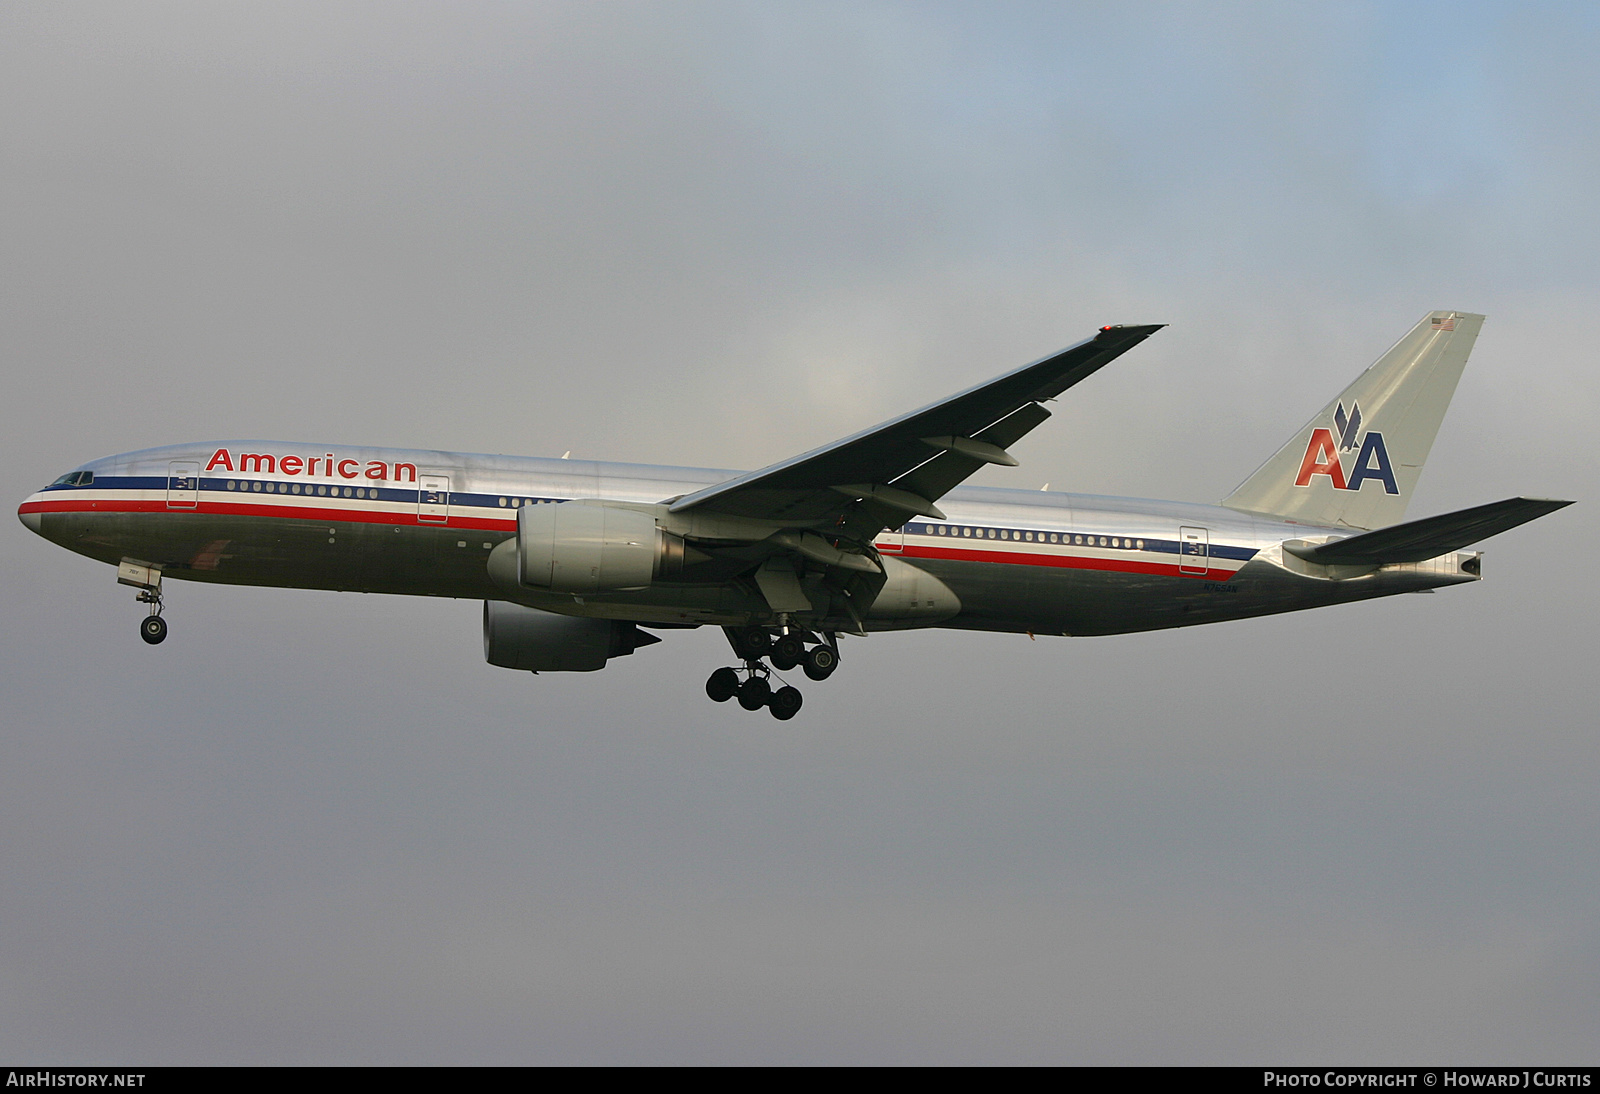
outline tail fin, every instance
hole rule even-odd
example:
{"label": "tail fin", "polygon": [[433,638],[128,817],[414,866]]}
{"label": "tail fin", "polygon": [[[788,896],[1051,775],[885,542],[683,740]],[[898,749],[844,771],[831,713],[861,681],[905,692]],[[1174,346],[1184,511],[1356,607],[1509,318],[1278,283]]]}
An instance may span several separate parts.
{"label": "tail fin", "polygon": [[1468,313],[1440,311],[1430,313],[1221,503],[1229,508],[1313,524],[1373,529],[1400,522],[1484,318]]}

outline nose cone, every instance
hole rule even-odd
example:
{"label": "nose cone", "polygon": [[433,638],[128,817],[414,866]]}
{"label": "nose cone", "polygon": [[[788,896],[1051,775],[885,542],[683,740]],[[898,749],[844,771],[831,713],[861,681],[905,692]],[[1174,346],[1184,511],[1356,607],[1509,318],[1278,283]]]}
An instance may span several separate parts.
{"label": "nose cone", "polygon": [[18,517],[23,525],[36,534],[42,535],[42,513],[32,509],[30,504],[35,499],[31,498],[22,504],[18,512]]}

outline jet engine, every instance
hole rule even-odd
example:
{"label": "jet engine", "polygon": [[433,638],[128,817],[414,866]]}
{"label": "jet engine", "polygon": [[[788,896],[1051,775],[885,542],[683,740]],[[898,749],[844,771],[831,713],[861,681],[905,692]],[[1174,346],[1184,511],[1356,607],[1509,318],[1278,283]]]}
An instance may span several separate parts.
{"label": "jet engine", "polygon": [[657,579],[679,576],[686,560],[684,540],[660,530],[652,513],[603,501],[582,500],[547,506],[527,506],[518,511],[517,582],[526,587],[572,594],[644,589]]}
{"label": "jet engine", "polygon": [[484,602],[483,631],[486,662],[496,666],[527,671],[593,671],[603,668],[609,658],[630,655],[639,647],[662,641],[630,622],[566,616],[499,601]]}

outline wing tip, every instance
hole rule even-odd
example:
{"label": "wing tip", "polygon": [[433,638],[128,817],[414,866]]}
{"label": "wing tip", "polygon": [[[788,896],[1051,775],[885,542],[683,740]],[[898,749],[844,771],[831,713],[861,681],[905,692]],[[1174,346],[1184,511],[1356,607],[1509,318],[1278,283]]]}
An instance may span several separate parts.
{"label": "wing tip", "polygon": [[1113,324],[1100,327],[1095,339],[1100,340],[1129,335],[1146,337],[1168,325],[1164,323],[1154,324]]}

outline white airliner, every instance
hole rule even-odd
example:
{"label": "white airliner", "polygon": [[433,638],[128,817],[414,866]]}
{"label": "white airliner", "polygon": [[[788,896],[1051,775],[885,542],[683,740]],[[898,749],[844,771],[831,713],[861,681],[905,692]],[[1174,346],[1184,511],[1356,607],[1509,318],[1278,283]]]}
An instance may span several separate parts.
{"label": "white airliner", "polygon": [[1217,506],[959,486],[984,464],[1016,465],[1007,448],[1050,416],[1044,405],[1160,329],[1158,325],[1105,327],[1087,341],[924,408],[807,453],[750,473],[669,467],[256,441],[209,442],[152,449],[91,461],[25,499],[18,516],[36,534],[110,565],[150,608],[140,632],[150,644],[163,641],[162,579],[483,599],[485,657],[493,665],[529,671],[589,671],[661,639],[651,632],[708,625],[724,627],[740,665],[716,669],[705,686],[711,698],[790,719],[801,707],[801,693],[772,676],[798,667],[819,682],[838,666],[838,635],[929,627],[1051,635],[1096,635],[1195,625],[1477,581],[1481,554],[1460,549],[1570,503],[1520,497],[1402,524],[1404,512],[1484,317],[1442,310],[1428,315]]}

